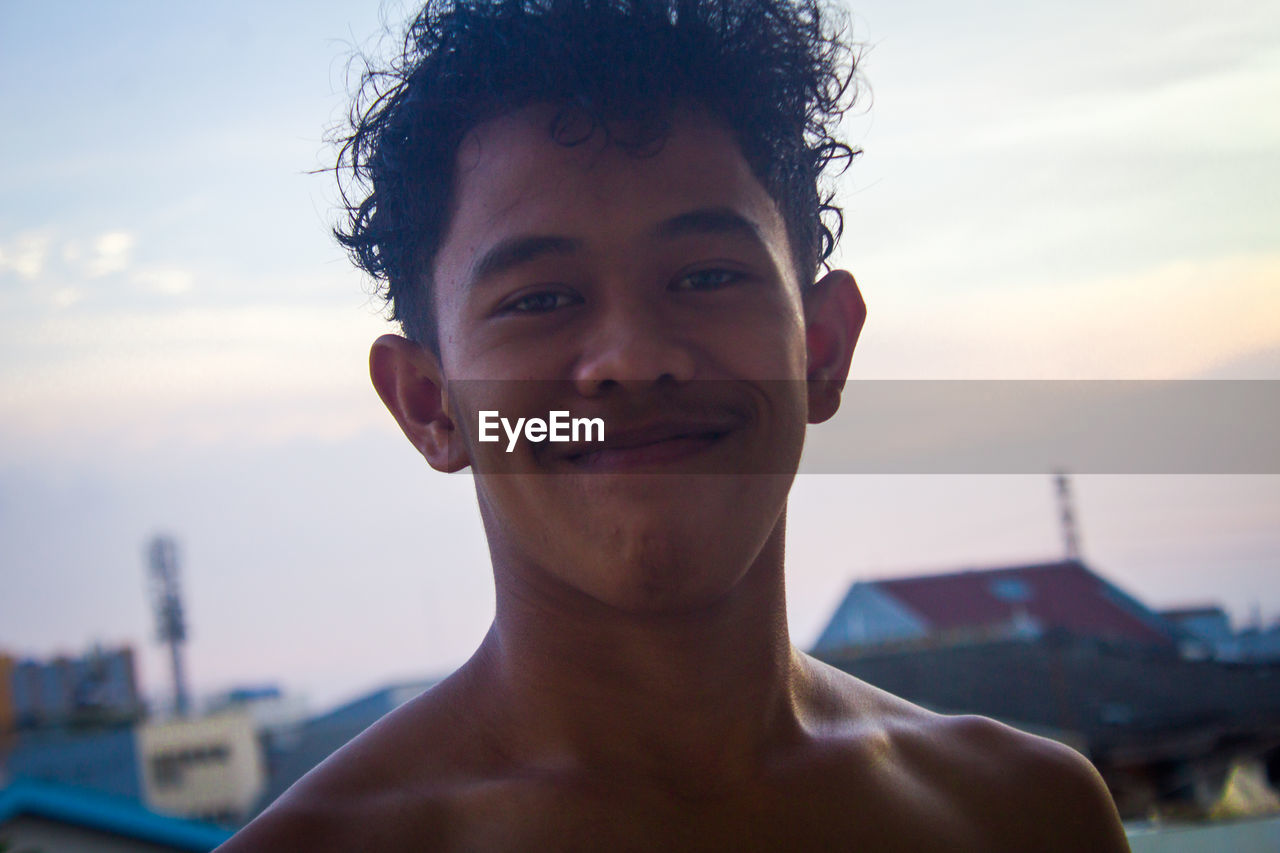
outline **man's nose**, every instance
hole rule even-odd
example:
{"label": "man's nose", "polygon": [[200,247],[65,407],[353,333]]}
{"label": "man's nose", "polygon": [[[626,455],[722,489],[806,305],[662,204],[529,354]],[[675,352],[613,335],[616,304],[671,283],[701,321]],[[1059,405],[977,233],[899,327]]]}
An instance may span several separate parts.
{"label": "man's nose", "polygon": [[633,305],[618,305],[602,313],[583,339],[581,353],[574,372],[574,381],[579,393],[585,396],[596,396],[618,386],[639,390],[660,382],[685,382],[694,379],[697,359],[691,344],[658,311]]}

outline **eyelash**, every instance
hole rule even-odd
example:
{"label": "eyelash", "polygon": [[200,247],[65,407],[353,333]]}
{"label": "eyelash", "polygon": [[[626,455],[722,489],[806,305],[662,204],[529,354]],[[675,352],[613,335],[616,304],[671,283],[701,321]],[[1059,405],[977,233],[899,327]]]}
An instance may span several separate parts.
{"label": "eyelash", "polygon": [[[673,289],[683,291],[708,291],[717,290],[735,283],[744,278],[743,274],[733,270],[718,268],[708,268],[710,269],[697,270],[682,276],[673,283]],[[718,280],[710,285],[685,287],[685,283],[697,277],[706,277],[713,276]]]}
{"label": "eyelash", "polygon": [[[524,294],[506,303],[498,309],[498,313],[512,315],[534,315],[547,313],[580,303],[582,299],[571,293],[554,290],[542,290]],[[718,290],[736,283],[744,278],[743,274],[733,270],[718,268],[709,268],[688,273],[676,279],[673,283],[671,289],[683,292],[706,292]],[[705,279],[701,285],[685,286],[693,280],[701,278]],[[705,282],[706,277],[712,277],[716,280],[709,283]],[[536,307],[530,303],[537,303]]]}
{"label": "eyelash", "polygon": [[[552,290],[543,290],[524,294],[506,303],[499,309],[498,313],[503,314],[527,315],[547,313],[582,301],[570,293]],[[537,307],[531,307],[527,304],[536,301],[542,303]],[[547,299],[554,300],[554,304],[546,304]]]}

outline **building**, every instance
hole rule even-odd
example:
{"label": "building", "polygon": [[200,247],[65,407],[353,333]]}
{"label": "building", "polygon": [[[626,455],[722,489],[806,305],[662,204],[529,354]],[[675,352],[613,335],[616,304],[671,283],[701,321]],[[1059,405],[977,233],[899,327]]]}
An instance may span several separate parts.
{"label": "building", "polygon": [[266,770],[254,720],[244,711],[228,711],[199,718],[179,718],[141,724],[137,730],[137,745],[144,801],[154,811],[226,824],[238,823],[248,815],[260,796],[266,781]]}
{"label": "building", "polygon": [[1211,644],[1216,644],[1229,641],[1235,637],[1228,615],[1222,607],[1214,605],[1197,606],[1160,610],[1160,616],[1178,627],[1186,633]]}
{"label": "building", "polygon": [[301,697],[283,692],[277,685],[238,686],[210,697],[206,705],[206,713],[217,714],[226,711],[243,711],[249,714],[261,737],[286,736],[304,722],[308,716],[307,706]]}
{"label": "building", "polygon": [[134,729],[132,723],[72,727],[46,727],[23,730],[12,734],[7,749],[0,749],[0,778],[22,778],[73,787],[138,802],[142,800],[141,778]]}
{"label": "building", "polygon": [[812,650],[818,655],[838,653],[843,650],[888,644],[944,643],[968,639],[1033,638],[1052,631],[1174,649],[1182,638],[1176,627],[1077,560],[1003,568],[965,571],[853,583]]}
{"label": "building", "polygon": [[244,710],[227,710],[207,716],[106,725],[50,726],[15,731],[0,751],[0,779],[20,779],[94,792],[133,802],[160,813],[233,825],[249,817],[267,782],[262,733],[252,714]]}
{"label": "building", "polygon": [[916,703],[944,713],[976,713],[1067,742],[1088,756],[1103,775],[1124,818],[1142,818],[1154,814],[1198,816],[1212,812],[1236,768],[1258,768],[1273,786],[1280,781],[1280,664],[1228,662],[1206,654],[1203,640],[1129,596],[1076,561],[854,583],[812,651],[819,658],[867,682]]}
{"label": "building", "polygon": [[132,800],[46,782],[19,780],[0,790],[0,848],[21,853],[36,851],[43,853],[175,853],[179,851],[210,851],[231,836],[229,829],[154,813]]}
{"label": "building", "polygon": [[1202,814],[1213,805],[1234,765],[1261,762],[1273,785],[1280,781],[1280,666],[1269,664],[1232,664],[1209,659],[1189,659],[1171,650],[1052,632],[1036,638],[997,638],[914,647],[883,646],[819,655],[821,659],[875,686],[941,712],[982,714],[1037,733],[1064,732],[1062,739],[1088,756],[1103,774],[1124,818],[1146,817],[1153,811]]}
{"label": "building", "polygon": [[15,661],[10,659],[0,666],[0,677],[4,677],[5,685],[0,691],[0,722],[9,719],[11,727],[25,728],[73,723],[134,720],[142,714],[143,706],[138,693],[133,653],[129,646],[113,649],[95,648],[79,657],[59,656],[49,660],[24,659]]}
{"label": "building", "polygon": [[1175,625],[1187,635],[1203,644],[1205,654],[1222,661],[1280,663],[1280,623],[1265,629],[1255,625],[1240,631],[1233,631],[1228,616],[1221,607],[1214,605],[1202,605],[1161,611],[1161,616]]}

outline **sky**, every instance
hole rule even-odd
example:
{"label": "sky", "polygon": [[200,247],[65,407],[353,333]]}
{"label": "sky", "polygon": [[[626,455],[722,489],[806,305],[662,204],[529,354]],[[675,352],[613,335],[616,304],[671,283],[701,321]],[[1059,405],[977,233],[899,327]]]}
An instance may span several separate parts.
{"label": "sky", "polygon": [[[8,1],[0,5],[0,163],[0,572],[0,651],[41,657],[82,651],[94,642],[135,645],[144,692],[164,694],[167,675],[147,605],[143,553],[149,537],[163,530],[179,539],[190,636],[187,667],[197,693],[274,682],[322,707],[392,680],[443,675],[466,658],[492,618],[492,580],[469,477],[432,473],[405,441],[367,383],[367,345],[389,327],[370,288],[328,234],[337,217],[325,133],[346,112],[353,52],[379,50],[379,32],[406,19],[407,5],[347,2],[179,4]],[[1266,2],[895,2],[875,0],[850,7],[861,56],[861,97],[844,130],[864,152],[837,182],[847,227],[836,261],[856,274],[870,308],[853,379],[1280,379],[1280,110],[1280,6]],[[852,580],[1055,559],[1062,548],[1049,476],[811,475],[797,480],[788,521],[788,605],[794,641],[811,644]],[[1086,476],[1073,479],[1084,555],[1092,567],[1151,605],[1222,602],[1239,624],[1280,618],[1280,476]]]}

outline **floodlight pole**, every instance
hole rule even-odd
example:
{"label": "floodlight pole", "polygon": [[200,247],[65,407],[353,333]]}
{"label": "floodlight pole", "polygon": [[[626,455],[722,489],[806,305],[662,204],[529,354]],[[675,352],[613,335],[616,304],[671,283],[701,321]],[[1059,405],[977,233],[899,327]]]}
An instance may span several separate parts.
{"label": "floodlight pole", "polygon": [[158,639],[169,647],[173,682],[175,713],[184,717],[189,710],[189,695],[187,690],[182,647],[186,639],[185,623],[179,585],[179,569],[176,543],[172,537],[160,535],[151,540],[148,550],[152,604],[156,619]]}

